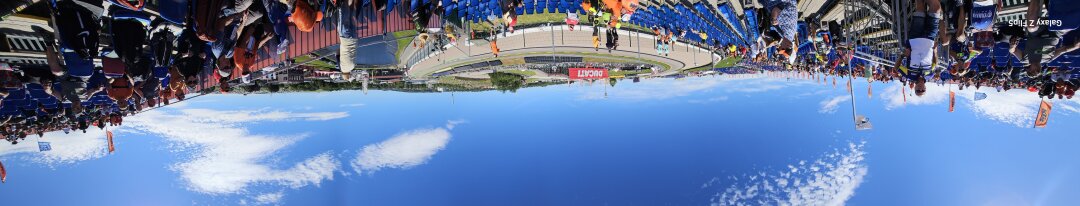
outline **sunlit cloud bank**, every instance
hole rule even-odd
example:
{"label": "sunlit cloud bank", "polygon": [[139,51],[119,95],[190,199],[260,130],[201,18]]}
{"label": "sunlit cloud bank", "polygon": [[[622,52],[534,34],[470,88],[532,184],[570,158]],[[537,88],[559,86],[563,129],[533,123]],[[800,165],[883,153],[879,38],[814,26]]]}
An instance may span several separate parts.
{"label": "sunlit cloud bank", "polygon": [[[952,91],[956,93],[957,109],[969,108],[978,115],[992,120],[1021,127],[1031,127],[1039,108],[1040,99],[1036,93],[1032,93],[1022,89],[1016,89],[1000,92],[993,88],[982,88],[976,91],[987,94],[987,98],[979,101],[974,101],[975,88],[967,88],[959,91],[955,85],[942,86],[935,84],[927,84],[927,92],[921,97],[914,95],[909,87],[906,92],[902,93],[900,84],[892,84],[883,91],[880,95],[886,103],[886,109],[891,110],[910,106],[943,105],[943,112],[948,105],[950,86]],[[1080,111],[1075,108],[1080,107],[1080,99],[1064,100],[1053,99],[1049,101],[1056,107],[1051,111],[1055,114],[1076,114]],[[904,93],[908,95],[905,103]]]}
{"label": "sunlit cloud bank", "polygon": [[310,157],[287,168],[276,168],[270,165],[264,164],[270,156],[306,137],[306,135],[273,136],[253,134],[240,125],[268,121],[294,121],[298,120],[317,121],[336,119],[346,117],[346,113],[296,113],[277,111],[260,112],[256,111],[221,111],[201,109],[184,109],[179,111],[157,110],[143,113],[130,118],[126,122],[134,129],[150,134],[157,134],[180,145],[182,150],[194,151],[189,160],[171,165],[172,169],[180,173],[181,178],[192,191],[210,194],[230,194],[244,192],[247,187],[254,184],[268,184],[297,188],[309,185],[318,185],[324,181],[333,179],[333,173],[340,168],[339,162],[328,152]]}
{"label": "sunlit cloud bank", "polygon": [[[45,133],[41,139],[36,135],[27,136],[25,140],[21,141],[17,145],[12,145],[5,141],[0,144],[0,157],[9,156],[17,154],[30,154],[27,158],[31,161],[51,166],[55,166],[75,163],[82,161],[99,158],[105,156],[107,147],[106,132],[95,127],[87,129],[85,134],[79,130],[74,130],[69,134],[65,134],[61,131]],[[39,152],[38,142],[49,142],[52,149],[49,151]]]}
{"label": "sunlit cloud bank", "polygon": [[756,174],[750,174],[739,176],[732,176],[725,178],[714,178],[701,187],[707,191],[717,191],[710,199],[710,205],[844,205],[846,201],[855,195],[855,190],[862,182],[868,171],[867,166],[864,162],[864,142],[860,143],[850,143],[847,148],[837,150],[811,162],[803,160],[776,171],[761,171]]}
{"label": "sunlit cloud bank", "polygon": [[419,129],[403,132],[381,142],[368,145],[363,147],[358,153],[356,158],[350,163],[357,174],[372,174],[377,171],[385,168],[406,169],[424,164],[429,160],[438,152],[444,149],[450,140],[451,136],[449,131],[457,125],[465,122],[460,120],[448,121],[448,124],[443,128]]}

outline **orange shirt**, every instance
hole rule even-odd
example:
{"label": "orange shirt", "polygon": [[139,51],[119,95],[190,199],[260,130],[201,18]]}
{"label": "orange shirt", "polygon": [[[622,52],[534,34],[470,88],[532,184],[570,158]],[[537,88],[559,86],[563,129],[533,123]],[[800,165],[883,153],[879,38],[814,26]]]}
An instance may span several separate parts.
{"label": "orange shirt", "polygon": [[625,11],[622,12],[626,13],[632,13],[636,10],[635,4],[639,4],[639,1],[637,0],[623,0],[619,3],[621,3],[623,8]]}
{"label": "orange shirt", "polygon": [[111,84],[110,82],[111,88],[107,89],[108,96],[112,99],[116,101],[125,101],[132,97],[134,91],[132,86],[128,79],[129,78],[116,78]]}
{"label": "orange shirt", "polygon": [[242,72],[247,72],[253,65],[257,56],[254,51],[250,51],[243,46],[247,44],[242,44],[234,48],[234,63],[236,67]]}
{"label": "orange shirt", "polygon": [[288,17],[288,21],[293,23],[297,29],[303,32],[311,32],[316,23],[322,20],[323,15],[320,11],[316,11],[309,5],[303,1],[299,1],[294,4],[294,10],[291,16]]}
{"label": "orange shirt", "polygon": [[602,0],[603,4],[608,8],[611,10],[611,19],[609,22],[609,26],[614,27],[620,21],[618,20],[621,16],[622,12],[622,7],[619,0]]}

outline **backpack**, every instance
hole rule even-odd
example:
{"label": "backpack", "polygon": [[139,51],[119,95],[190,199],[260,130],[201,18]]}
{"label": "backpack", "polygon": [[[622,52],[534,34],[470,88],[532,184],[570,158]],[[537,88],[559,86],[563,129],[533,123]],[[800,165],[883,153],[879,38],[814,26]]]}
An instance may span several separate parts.
{"label": "backpack", "polygon": [[146,43],[147,37],[145,25],[137,20],[131,19],[114,19],[111,23],[111,32],[113,35],[113,46],[116,53],[123,62],[128,65],[133,65],[138,58],[143,54],[143,45]]}
{"label": "backpack", "polygon": [[90,59],[98,56],[98,50],[99,32],[101,25],[98,15],[86,8],[81,6],[72,1],[58,1],[56,4],[55,23],[59,34],[59,38],[63,46],[74,51],[79,58]]}
{"label": "backpack", "polygon": [[164,29],[159,31],[152,34],[150,42],[153,54],[155,66],[161,67],[162,66],[167,66],[171,64],[173,60],[173,56],[172,54],[175,49],[174,41],[176,40],[176,36],[168,29]]}

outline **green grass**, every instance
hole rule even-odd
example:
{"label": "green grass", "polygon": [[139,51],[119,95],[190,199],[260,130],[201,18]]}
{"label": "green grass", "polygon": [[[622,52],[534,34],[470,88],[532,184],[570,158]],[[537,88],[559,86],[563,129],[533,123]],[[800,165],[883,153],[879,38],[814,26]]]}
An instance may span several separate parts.
{"label": "green grass", "polygon": [[[556,56],[560,54],[565,55],[569,54],[582,56],[585,61],[617,63],[642,63],[661,66],[663,71],[671,70],[671,66],[663,63],[646,59],[637,59],[633,57],[620,56],[611,54],[586,52],[555,52]],[[523,57],[532,56],[551,55],[551,52],[529,52],[527,53],[516,53],[498,57],[505,63],[502,65],[509,65],[524,64]],[[455,67],[479,62],[493,60],[488,58],[480,58],[482,59],[472,60],[454,64],[443,69],[436,70],[420,76],[430,76],[435,73],[449,70]]]}
{"label": "green grass", "polygon": [[417,35],[417,32],[414,30],[406,30],[404,31],[392,32],[393,36],[396,40],[397,44],[397,50],[395,54],[396,57],[400,58],[402,53],[409,45],[412,42],[413,38],[407,38],[409,37],[413,37]]}
{"label": "green grass", "polygon": [[626,76],[630,75],[647,74],[651,73],[651,70],[645,69],[641,69],[643,70],[627,70],[611,71],[609,72],[609,76]]}
{"label": "green grass", "polygon": [[[538,14],[528,14],[519,16],[517,25],[530,25],[541,24],[551,22],[565,22],[566,14],[558,13],[542,13]],[[491,25],[486,21],[482,21],[479,23],[472,23],[470,20],[469,24],[473,30],[478,32],[485,31],[491,31]]]}
{"label": "green grass", "polygon": [[688,69],[681,71],[685,73],[692,72],[706,71],[711,70],[714,68],[720,68],[731,67],[741,60],[741,58],[728,58],[723,60],[722,60],[713,65],[705,65],[698,67]]}
{"label": "green grass", "polygon": [[736,58],[727,58],[722,60],[716,64],[716,67],[719,68],[730,67],[735,66],[738,62],[742,60],[741,56]]}
{"label": "green grass", "polygon": [[489,79],[475,79],[461,78],[453,76],[442,76],[444,77],[439,77],[437,81],[440,83],[448,84],[459,85],[469,88],[485,88],[493,86]]}
{"label": "green grass", "polygon": [[[311,66],[317,68],[321,70],[336,70],[336,66],[334,66],[334,65],[321,60],[317,60],[306,63],[305,65]],[[297,62],[303,62],[311,60],[313,58],[309,55],[302,55],[295,58],[296,63]]]}
{"label": "green grass", "polygon": [[[527,14],[518,16],[518,27],[530,27],[533,25],[552,23],[559,25],[565,24],[566,14],[564,13],[548,13]],[[473,23],[470,21],[469,23],[473,30],[477,32],[486,32],[492,30],[491,25],[487,22],[485,16],[485,21],[481,21],[480,23]],[[650,29],[643,27],[623,22],[622,27],[623,31],[627,29],[645,31],[651,31]],[[579,22],[578,26],[586,26],[591,25],[594,23],[588,20],[588,16],[584,14],[579,14]],[[597,22],[600,22],[599,18],[595,18]]]}

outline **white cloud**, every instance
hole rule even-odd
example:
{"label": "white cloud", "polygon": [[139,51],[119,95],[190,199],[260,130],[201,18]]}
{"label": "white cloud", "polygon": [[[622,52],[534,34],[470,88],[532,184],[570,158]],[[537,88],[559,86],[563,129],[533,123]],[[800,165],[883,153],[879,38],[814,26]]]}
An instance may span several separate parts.
{"label": "white cloud", "polygon": [[180,173],[181,178],[192,191],[211,194],[232,194],[242,192],[250,185],[259,183],[285,186],[295,188],[311,185],[318,185],[325,180],[332,180],[334,171],[340,169],[340,164],[328,153],[319,154],[301,161],[286,169],[263,164],[272,155],[304,138],[305,135],[281,136],[254,135],[239,125],[263,121],[326,120],[346,116],[338,113],[293,113],[277,111],[262,113],[251,111],[221,111],[198,109],[187,109],[175,114],[165,113],[169,110],[158,110],[147,112],[128,118],[126,122],[131,127],[150,134],[157,134],[180,145],[182,150],[194,151],[190,160],[172,165],[172,169]]}
{"label": "white cloud", "polygon": [[[650,100],[661,100],[686,96],[701,92],[710,91],[716,88],[723,88],[725,92],[744,93],[754,93],[781,89],[798,85],[811,84],[804,81],[789,81],[758,75],[745,75],[735,76],[726,75],[722,76],[692,77],[677,79],[654,79],[624,86],[619,86],[608,89],[608,98],[629,100],[633,101]],[[599,88],[589,88],[581,98],[588,100],[605,98],[602,92],[597,92]]]}
{"label": "white cloud", "polygon": [[688,103],[697,104],[703,104],[712,103],[716,102],[725,101],[729,99],[727,96],[721,96],[717,97],[714,97],[702,100],[698,99],[692,100],[688,100]]}
{"label": "white cloud", "polygon": [[184,109],[180,111],[188,116],[192,117],[194,121],[203,122],[213,122],[236,123],[255,121],[289,121],[299,119],[309,121],[323,121],[343,118],[348,116],[348,112],[329,112],[307,113],[294,113],[281,111],[255,110],[221,111],[204,109]]}
{"label": "white cloud", "polygon": [[840,95],[842,96],[837,96],[820,102],[821,107],[818,112],[821,113],[835,113],[839,104],[850,100],[851,99],[849,95]]}
{"label": "white cloud", "polygon": [[[698,92],[711,90],[725,80],[714,78],[685,78],[680,80],[670,79],[654,79],[650,81],[643,81],[633,85],[609,88],[609,93],[608,97],[615,99],[623,99],[635,101],[646,100],[661,100],[684,96]],[[601,99],[605,97],[598,95],[595,93],[588,93],[581,98],[585,99]]]}
{"label": "white cloud", "polygon": [[[863,143],[850,143],[845,151],[837,151],[812,162],[800,161],[800,164],[788,165],[785,169],[768,173],[764,171],[739,177],[732,176],[728,178],[731,182],[727,188],[718,188],[723,184],[728,184],[720,178],[714,178],[702,186],[706,189],[716,189],[718,192],[710,198],[711,205],[842,205],[854,195],[855,190],[862,182],[867,173],[868,169],[864,162]],[[749,181],[739,182],[740,179]]]}
{"label": "white cloud", "polygon": [[[65,134],[61,131],[45,133],[43,138],[39,138],[35,135],[28,136],[25,141],[20,141],[17,145],[12,145],[5,141],[0,143],[0,157],[23,153],[30,154],[28,158],[33,161],[52,166],[75,163],[81,161],[99,158],[105,156],[107,153],[106,149],[107,145],[105,130],[100,130],[95,127],[86,130],[87,134],[75,129],[71,134]],[[38,141],[45,142],[49,142],[52,150],[43,152],[39,152],[38,145]],[[122,146],[118,146],[118,150],[123,150]],[[121,134],[116,138],[123,138]]]}
{"label": "white cloud", "polygon": [[[903,88],[907,91],[901,91],[903,85],[896,83],[885,88],[880,95],[886,101],[886,109],[889,110],[905,107],[907,105],[936,105],[948,101],[948,88],[939,86],[931,83],[926,84],[927,89],[923,96],[917,96],[911,88]],[[905,100],[904,94],[908,95]]]}
{"label": "white cloud", "polygon": [[280,203],[284,199],[284,195],[283,191],[278,191],[280,192],[272,193],[266,193],[255,196],[253,199],[254,200],[256,205],[275,205]]}
{"label": "white cloud", "polygon": [[343,104],[338,107],[361,107],[366,105],[361,103],[357,103],[355,104]]}
{"label": "white cloud", "polygon": [[[1040,99],[1036,93],[1032,93],[1022,89],[1015,89],[1008,91],[998,92],[993,88],[982,88],[976,91],[987,94],[987,98],[979,101],[973,100],[976,89],[972,88],[965,88],[965,90],[958,90],[955,86],[951,86],[956,94],[956,106],[958,110],[965,107],[969,108],[978,115],[992,120],[1020,127],[1031,127],[1039,106]],[[942,105],[942,112],[947,111],[949,87],[932,84],[927,84],[927,90],[923,97],[912,96],[909,88],[906,104],[903,98],[900,85],[893,85],[888,87],[880,95],[886,102],[886,109],[902,108],[908,105]],[[1048,100],[1055,105],[1053,113],[1078,113],[1075,107],[1080,106],[1080,99],[1068,100]]]}
{"label": "white cloud", "polygon": [[452,120],[448,121],[445,127],[449,130],[453,130],[456,125],[461,124],[467,123],[467,121],[458,119],[460,120]]}
{"label": "white cloud", "polygon": [[1062,104],[1061,107],[1063,109],[1070,112],[1075,113],[1080,113],[1080,109],[1079,109],[1074,106],[1066,104]]}
{"label": "white cloud", "polygon": [[361,174],[365,173],[371,174],[383,168],[397,168],[406,169],[423,164],[433,157],[433,155],[445,148],[451,137],[449,130],[453,128],[457,121],[449,121],[446,128],[418,129],[401,133],[381,142],[365,146],[358,152],[357,157],[350,163],[357,174]]}
{"label": "white cloud", "polygon": [[821,90],[819,90],[811,92],[805,92],[795,96],[796,97],[800,97],[815,96],[822,95],[828,93],[833,90],[823,89]]}

